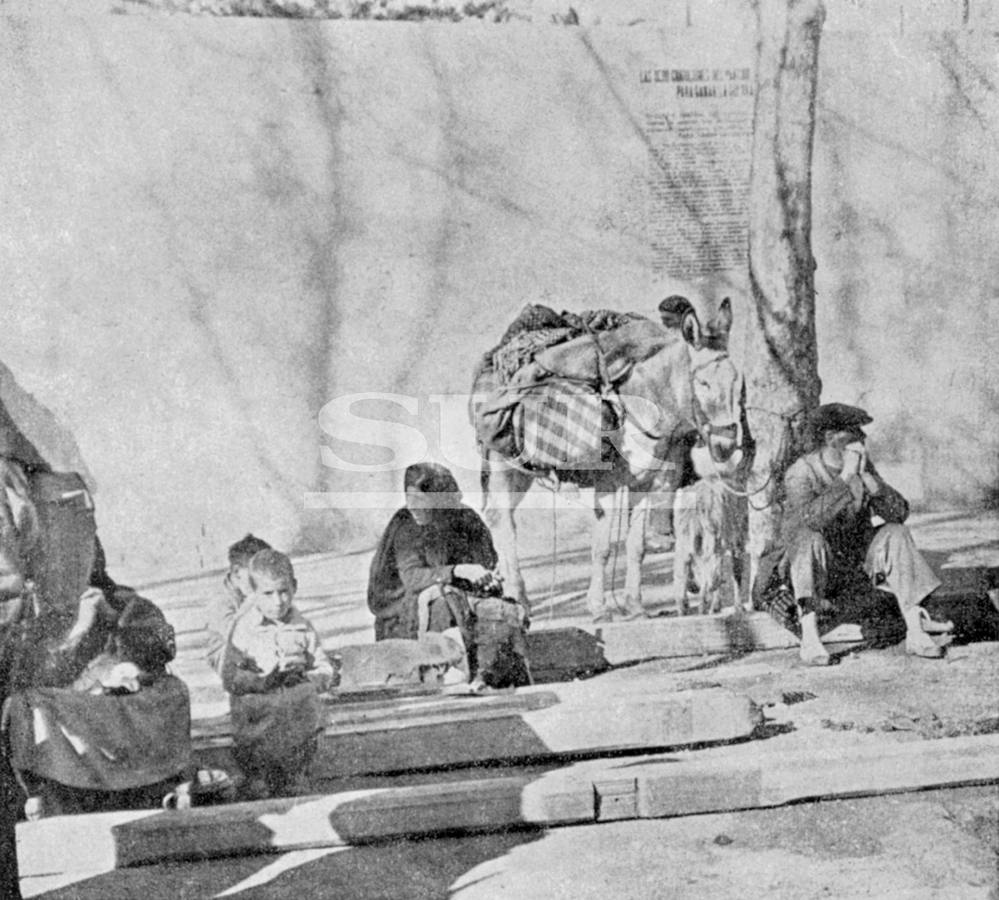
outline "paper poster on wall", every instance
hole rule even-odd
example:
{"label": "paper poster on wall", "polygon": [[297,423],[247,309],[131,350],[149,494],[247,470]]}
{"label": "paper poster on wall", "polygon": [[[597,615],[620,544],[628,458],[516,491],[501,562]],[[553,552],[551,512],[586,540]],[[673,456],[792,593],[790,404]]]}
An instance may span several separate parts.
{"label": "paper poster on wall", "polygon": [[648,232],[653,280],[691,279],[745,267],[747,261],[748,203],[754,91],[753,73],[749,65],[716,61],[698,66],[665,65],[638,72],[643,100],[644,125],[648,149]]}

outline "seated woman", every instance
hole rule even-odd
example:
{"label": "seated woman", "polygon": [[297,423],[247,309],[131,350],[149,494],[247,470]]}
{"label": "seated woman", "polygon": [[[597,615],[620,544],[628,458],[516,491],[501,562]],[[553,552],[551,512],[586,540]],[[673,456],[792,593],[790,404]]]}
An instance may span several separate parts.
{"label": "seated woman", "polygon": [[[0,654],[0,677],[8,694],[5,716],[10,761],[30,798],[44,797],[44,812],[70,812],[157,801],[190,767],[190,702],[186,685],[165,669],[174,654],[173,631],[155,604],[111,580],[90,517],[80,515],[81,527],[61,537],[53,551],[42,529],[56,525],[30,487],[24,466],[4,459],[4,501],[0,506],[0,603],[4,623]],[[59,586],[49,569],[60,569]],[[40,814],[37,798],[31,804],[33,813]],[[89,495],[79,501],[89,505]]]}
{"label": "seated woman", "polygon": [[377,547],[370,569],[368,589],[368,607],[375,616],[375,641],[393,638],[416,639],[430,630],[439,632],[454,626],[459,627],[466,647],[472,646],[468,590],[486,594],[499,588],[499,581],[493,570],[497,563],[497,556],[488,528],[476,512],[461,503],[461,492],[451,472],[443,466],[435,463],[421,463],[408,466],[404,475],[405,505],[393,515]]}

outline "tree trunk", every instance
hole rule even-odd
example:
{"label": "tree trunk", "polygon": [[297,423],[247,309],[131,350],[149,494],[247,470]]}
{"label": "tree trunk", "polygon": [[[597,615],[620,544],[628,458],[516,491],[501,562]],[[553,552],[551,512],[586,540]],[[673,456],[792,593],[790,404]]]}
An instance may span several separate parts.
{"label": "tree trunk", "polygon": [[757,79],[750,188],[749,271],[752,300],[746,368],[747,420],[756,448],[748,485],[755,493],[750,497],[749,552],[752,563],[750,582],[755,579],[760,556],[774,545],[780,523],[779,490],[784,471],[802,449],[806,433],[804,414],[818,404],[821,386],[818,374],[814,311],[814,261],[811,248],[811,166],[819,42],[824,13],[823,0],[754,0],[758,30],[756,73]]}

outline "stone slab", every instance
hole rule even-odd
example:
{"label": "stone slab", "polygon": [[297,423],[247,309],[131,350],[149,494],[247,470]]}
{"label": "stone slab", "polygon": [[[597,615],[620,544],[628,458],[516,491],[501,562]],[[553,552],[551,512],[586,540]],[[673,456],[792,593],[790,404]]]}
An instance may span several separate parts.
{"label": "stone slab", "polygon": [[[314,783],[358,775],[416,771],[482,763],[538,761],[622,751],[649,750],[748,738],[762,721],[760,710],[749,698],[720,689],[664,693],[654,691],[609,699],[605,691],[579,692],[566,687],[562,692],[527,690],[514,694],[521,706],[494,707],[440,703],[421,714],[363,722],[330,720],[320,740],[320,748],[309,772]],[[231,754],[231,738],[224,728],[195,739],[194,748],[198,764],[236,770]]]}
{"label": "stone slab", "polygon": [[[18,824],[19,849],[24,877],[50,872],[55,864],[91,871],[109,862],[118,867],[242,854],[273,853],[305,848],[345,846],[407,837],[675,816],[780,805],[800,801],[999,782],[999,735],[983,736],[842,748],[827,753],[777,752],[756,763],[727,759],[661,759],[641,766],[629,761],[626,773],[611,761],[585,771],[561,770],[534,778],[521,776],[253,802],[183,811],[139,813],[131,812],[57,818]],[[51,846],[87,846],[87,853],[51,859]]]}

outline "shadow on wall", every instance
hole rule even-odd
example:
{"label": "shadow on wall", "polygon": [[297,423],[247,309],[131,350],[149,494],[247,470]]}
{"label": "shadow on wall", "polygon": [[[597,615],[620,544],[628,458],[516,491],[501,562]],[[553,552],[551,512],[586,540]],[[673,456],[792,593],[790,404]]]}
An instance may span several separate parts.
{"label": "shadow on wall", "polygon": [[[890,482],[906,496],[915,511],[943,509],[954,505],[955,496],[965,498],[965,503],[972,507],[987,510],[999,509],[999,451],[989,445],[989,435],[982,432],[981,423],[970,411],[951,408],[946,419],[942,416],[917,421],[903,409],[892,413],[871,427],[873,453],[879,467]],[[975,401],[989,411],[985,419],[994,422],[999,420],[999,403],[994,395],[980,394]],[[940,478],[940,472],[948,473],[945,481]]]}
{"label": "shadow on wall", "polygon": [[[906,35],[907,50],[888,59],[878,38],[861,32],[824,34],[817,114],[814,166],[815,217],[812,239],[818,264],[816,316],[825,399],[853,403],[871,411],[875,421],[870,430],[874,458],[885,475],[919,509],[996,507],[999,491],[999,441],[994,427],[999,401],[989,366],[997,348],[995,228],[988,211],[994,207],[999,186],[993,171],[982,163],[995,124],[991,93],[980,80],[979,45],[973,35],[939,31]],[[916,83],[924,93],[919,101],[902,87]]]}

